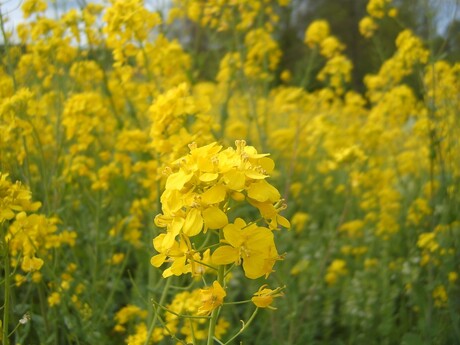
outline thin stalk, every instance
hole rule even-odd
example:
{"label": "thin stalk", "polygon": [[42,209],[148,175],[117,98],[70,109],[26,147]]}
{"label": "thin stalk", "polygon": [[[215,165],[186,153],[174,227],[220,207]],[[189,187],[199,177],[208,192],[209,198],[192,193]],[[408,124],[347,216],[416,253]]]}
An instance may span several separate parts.
{"label": "thin stalk", "polygon": [[[146,339],[144,345],[148,345],[150,341],[150,339],[153,333],[158,317],[158,313],[155,308],[155,314],[150,324]],[[169,289],[172,280],[173,279],[170,278],[166,279],[166,283],[161,296],[160,298],[159,305],[163,305],[165,299]]]}
{"label": "thin stalk", "polygon": [[[213,345],[214,341],[215,328],[217,323],[218,318],[220,311],[220,307],[213,310],[211,315],[211,319],[209,325],[208,332],[207,345]],[[224,273],[225,267],[224,265],[220,265],[218,269],[218,282],[223,288],[224,284]]]}
{"label": "thin stalk", "polygon": [[11,78],[12,78],[14,89],[18,88],[17,87],[17,84],[14,73],[13,65],[11,60],[11,56],[9,53],[9,42],[5,28],[4,24],[5,24],[3,16],[3,14],[0,7],[0,28],[2,35],[4,43],[3,43],[5,50],[7,62],[7,66],[8,72]]}
{"label": "thin stalk", "polygon": [[256,307],[256,308],[246,323],[245,324],[242,320],[242,326],[240,330],[232,337],[226,342],[223,344],[226,345],[231,344],[232,341],[241,334],[242,334],[247,327],[251,324],[255,317],[257,313],[259,308]]}
{"label": "thin stalk", "polygon": [[8,246],[5,242],[4,247],[4,259],[5,257],[4,264],[4,294],[3,317],[3,330],[2,343],[5,345],[10,345],[9,339],[8,328],[9,321],[10,299],[10,263],[8,250]]}
{"label": "thin stalk", "polygon": [[[148,276],[148,299],[149,301],[153,300],[155,296],[153,290],[151,289],[155,284],[158,279],[158,273],[155,267],[149,263]],[[156,192],[155,209],[157,214],[161,212],[161,182],[159,179],[156,183]],[[150,225],[150,232],[151,238],[154,238],[157,234],[158,229],[154,226]],[[148,316],[148,322],[152,322],[153,318],[158,314],[153,315],[153,310],[149,307]],[[156,154],[157,161],[161,162],[161,156],[158,154]],[[153,219],[149,219],[149,224],[154,224]],[[169,288],[169,282],[168,285]]]}

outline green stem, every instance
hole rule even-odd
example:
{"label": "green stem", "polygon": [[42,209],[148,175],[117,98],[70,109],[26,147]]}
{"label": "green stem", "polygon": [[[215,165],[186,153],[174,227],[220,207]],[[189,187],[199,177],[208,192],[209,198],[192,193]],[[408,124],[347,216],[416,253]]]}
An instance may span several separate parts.
{"label": "green stem", "polygon": [[10,345],[9,338],[8,329],[9,321],[10,299],[10,263],[8,249],[8,245],[6,242],[4,245],[4,258],[5,256],[4,265],[4,276],[5,274],[4,283],[4,295],[3,318],[3,332],[2,341],[4,345]]}
{"label": "green stem", "polygon": [[[155,297],[154,291],[152,289],[156,282],[161,282],[161,277],[158,276],[158,271],[154,266],[149,263],[148,278],[148,301],[152,301]],[[161,213],[161,184],[159,179],[156,183],[156,191],[155,210],[155,214]],[[149,222],[150,226],[149,226],[151,238],[155,238],[158,234],[158,228],[152,224],[154,224],[154,219],[149,218]],[[153,318],[156,317],[157,313],[153,314],[155,311],[151,308],[149,308],[148,313],[148,323],[152,322]],[[156,159],[159,163],[161,160],[161,156],[157,152]]]}
{"label": "green stem", "polygon": [[242,320],[242,326],[240,330],[231,338],[226,342],[225,341],[224,345],[228,345],[229,344],[238,336],[243,333],[246,328],[251,324],[255,317],[257,313],[259,308],[256,307],[256,308],[251,316],[245,324]]}
{"label": "green stem", "polygon": [[12,80],[14,88],[15,89],[17,88],[17,84],[14,72],[13,62],[11,60],[11,56],[9,52],[9,40],[4,26],[5,22],[1,8],[0,9],[0,28],[2,35],[4,43],[3,43],[6,55],[8,72]]}
{"label": "green stem", "polygon": [[157,308],[159,308],[180,318],[191,319],[210,319],[210,317],[208,316],[203,316],[189,315],[177,313],[163,306],[157,302],[153,301],[152,302],[156,308],[155,309],[155,313]]}
{"label": "green stem", "polygon": [[[220,311],[220,307],[213,310],[211,315],[211,319],[209,325],[208,334],[207,345],[213,345],[214,341],[215,328],[217,323],[218,318]],[[225,266],[221,264],[218,268],[218,282],[223,288],[224,286],[224,274]]]}
{"label": "green stem", "polygon": [[[150,324],[147,336],[144,345],[148,345],[150,341],[152,335],[158,318],[158,312],[155,307],[155,314]],[[159,305],[163,305],[171,283],[172,279],[168,278],[166,281],[162,294],[160,298]]]}

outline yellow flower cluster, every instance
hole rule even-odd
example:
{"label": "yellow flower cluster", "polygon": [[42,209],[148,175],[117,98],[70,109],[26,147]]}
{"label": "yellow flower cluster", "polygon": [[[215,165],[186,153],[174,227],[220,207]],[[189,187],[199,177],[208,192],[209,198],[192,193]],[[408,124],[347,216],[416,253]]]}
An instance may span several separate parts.
{"label": "yellow flower cluster", "polygon": [[268,73],[264,70],[270,71],[274,71],[277,67],[281,57],[281,52],[276,41],[272,38],[268,32],[263,29],[255,29],[247,33],[245,39],[245,45],[248,49],[244,63],[244,73],[248,78],[257,79],[265,79],[269,77]]}
{"label": "yellow flower cluster", "polygon": [[[26,21],[16,27],[18,45],[6,26],[0,74],[0,169],[30,184],[30,189],[0,173],[0,228],[4,287],[14,289],[14,300],[40,301],[44,311],[31,304],[33,321],[41,312],[46,323],[66,332],[70,342],[90,343],[105,338],[100,328],[124,332],[126,343],[167,342],[166,337],[191,343],[221,335],[230,327],[220,316],[242,318],[241,307],[245,303],[256,310],[270,307],[283,288],[271,288],[260,280],[289,277],[289,293],[299,301],[279,328],[291,322],[292,342],[296,342],[296,315],[308,304],[303,320],[322,325],[351,327],[362,336],[378,322],[393,322],[393,307],[419,322],[428,305],[434,320],[456,302],[459,269],[457,244],[460,164],[459,120],[460,63],[434,60],[424,41],[408,28],[398,33],[391,57],[364,78],[363,90],[350,90],[362,81],[352,79],[353,66],[344,47],[325,19],[312,22],[305,30],[306,62],[285,67],[279,37],[283,26],[277,24],[287,0],[175,0],[169,13],[154,10],[153,2],[112,0],[75,9],[48,18],[47,1],[27,0],[21,5]],[[389,0],[370,0],[358,30],[368,39],[397,12]],[[128,290],[136,283],[148,303],[136,307]],[[286,198],[291,208],[286,211],[296,231],[288,234],[275,231],[291,224],[282,216]],[[49,335],[36,323],[30,332],[44,344]],[[149,304],[168,283],[164,305]],[[411,333],[416,324],[409,320],[407,329],[398,329],[395,334]],[[190,35],[176,36],[182,25],[192,28]],[[286,259],[286,265],[274,275],[276,261]],[[172,290],[189,284],[190,289],[173,296]],[[16,315],[2,329],[9,335]],[[387,339],[386,327],[381,327],[378,339]],[[147,274],[142,261],[152,255]],[[32,201],[31,190],[44,207]],[[4,312],[16,313],[6,302]],[[185,18],[181,24],[171,20]],[[284,312],[288,306],[277,305]],[[333,312],[340,305],[340,315]]]}
{"label": "yellow flower cluster", "polygon": [[137,52],[136,45],[142,44],[148,37],[152,29],[161,23],[161,16],[157,13],[148,11],[144,5],[143,0],[111,0],[112,6],[107,9],[103,18],[107,25],[104,28],[104,32],[107,36],[106,44],[113,49],[113,56],[117,67],[127,62],[127,57],[135,56]]}
{"label": "yellow flower cluster", "polygon": [[397,9],[391,6],[392,0],[369,0],[366,8],[368,15],[362,18],[359,23],[359,30],[361,34],[366,38],[371,38],[374,34],[378,27],[378,21],[385,17],[386,15],[392,18],[396,17],[398,13]]}
{"label": "yellow flower cluster", "polygon": [[319,47],[320,54],[327,59],[326,64],[318,74],[317,79],[321,81],[326,82],[339,94],[344,93],[344,85],[351,81],[351,72],[353,67],[351,61],[341,52],[346,48],[338,39],[338,38],[330,34],[330,27],[328,22],[324,20],[317,20],[310,24],[305,33],[305,38],[304,42],[311,48],[317,49]]}
{"label": "yellow flower cluster", "polygon": [[395,16],[395,12],[394,11],[391,7],[392,0],[369,0],[366,9],[369,15],[374,18],[382,18],[387,14],[391,16]]}
{"label": "yellow flower cluster", "polygon": [[[236,141],[236,149],[230,148],[222,151],[222,146],[215,143],[200,147],[190,145],[190,154],[176,161],[166,181],[165,190],[161,197],[162,213],[155,218],[155,224],[166,229],[166,233],[161,234],[153,240],[154,248],[160,253],[152,258],[152,264],[157,267],[161,266],[165,261],[172,262],[171,266],[163,272],[163,276],[178,275],[186,273],[199,274],[201,271],[197,263],[205,258],[207,252],[200,254],[191,243],[191,238],[211,230],[223,229],[223,235],[227,244],[215,249],[211,260],[214,265],[225,265],[233,262],[239,265],[242,261],[246,276],[253,279],[265,275],[269,275],[275,262],[279,257],[274,242],[272,231],[280,226],[289,227],[289,222],[278,213],[284,208],[279,192],[265,180],[274,167],[273,161],[242,141]],[[248,225],[241,219],[237,218],[232,224],[227,215],[244,200],[257,209],[270,228],[260,227],[253,223]]]}
{"label": "yellow flower cluster", "polygon": [[[160,94],[148,110],[152,123],[150,134],[154,151],[162,156],[165,161],[171,161],[176,159],[185,153],[184,150],[190,142],[197,141],[205,141],[208,137],[209,129],[211,125],[211,120],[207,113],[211,104],[205,100],[196,99],[192,94],[189,87],[184,82],[176,87],[169,90],[164,94]],[[192,115],[195,120],[193,124],[188,129],[186,124]]]}
{"label": "yellow flower cluster", "polygon": [[[185,336],[185,341],[190,342],[194,339],[200,340],[207,339],[207,317],[200,318],[196,316],[206,315],[211,311],[221,305],[226,293],[216,280],[213,285],[205,289],[197,289],[190,291],[186,291],[176,294],[171,303],[166,306],[167,311],[165,317],[166,327],[171,334],[180,333]],[[230,325],[222,316],[217,320],[214,336],[220,339],[227,331]],[[187,319],[187,315],[193,317]]]}
{"label": "yellow flower cluster", "polygon": [[4,234],[2,230],[2,240],[6,245],[12,258],[10,262],[12,267],[21,267],[22,271],[27,272],[32,272],[40,270],[44,264],[44,260],[51,256],[51,249],[59,247],[64,244],[75,245],[76,233],[67,231],[57,233],[57,223],[60,221],[56,218],[47,218],[43,215],[33,213],[41,207],[41,203],[31,201],[31,191],[19,182],[13,183],[9,181],[8,175],[0,172],[0,227],[7,227]]}
{"label": "yellow flower cluster", "polygon": [[385,61],[381,67],[377,75],[367,75],[364,80],[369,90],[369,96],[372,101],[376,101],[382,97],[382,91],[396,86],[406,76],[412,73],[414,67],[418,64],[423,64],[427,62],[429,53],[423,46],[422,41],[409,30],[405,30],[398,34],[396,41],[396,45],[397,49],[392,58]]}
{"label": "yellow flower cluster", "polygon": [[362,35],[367,38],[369,38],[373,36],[374,32],[378,29],[378,25],[377,24],[372,17],[371,17],[365,16],[367,17],[362,18],[360,22],[359,23],[359,30],[361,34]]}
{"label": "yellow flower cluster", "polygon": [[265,29],[272,31],[274,26],[279,20],[277,12],[273,10],[275,3],[282,7],[288,5],[291,0],[239,0],[235,1],[221,0],[188,0],[184,1],[180,0],[174,0],[174,6],[170,12],[168,22],[172,22],[173,20],[184,16],[203,27],[207,27],[221,31],[228,31],[234,29],[240,31],[247,30],[254,26],[258,19],[264,18]]}
{"label": "yellow flower cluster", "polygon": [[339,278],[347,274],[346,261],[345,261],[341,259],[334,259],[330,264],[327,269],[327,272],[325,276],[325,280],[328,285],[332,285],[336,284]]}

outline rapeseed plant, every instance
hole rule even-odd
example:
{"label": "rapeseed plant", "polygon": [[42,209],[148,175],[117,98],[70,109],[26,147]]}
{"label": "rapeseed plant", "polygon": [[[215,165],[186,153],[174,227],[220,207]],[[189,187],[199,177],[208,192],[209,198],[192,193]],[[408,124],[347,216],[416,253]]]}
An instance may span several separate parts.
{"label": "rapeseed plant", "polygon": [[[0,189],[1,331],[3,344],[38,342],[45,344],[95,343],[135,344],[204,343],[261,342],[264,338],[282,344],[347,342],[352,343],[459,343],[458,261],[460,157],[459,140],[459,63],[441,59],[438,53],[398,16],[398,3],[387,0],[370,0],[362,11],[365,15],[354,28],[376,47],[389,21],[401,25],[391,52],[363,80],[362,90],[354,90],[353,67],[341,34],[323,18],[305,24],[297,38],[304,43],[293,65],[286,65],[280,25],[294,5],[285,0],[223,1],[173,1],[168,12],[140,0],[115,0],[62,11],[55,2],[28,0],[20,5],[25,21],[10,30],[2,4],[0,14],[3,43],[0,73]],[[190,28],[191,36],[177,33],[184,27]],[[277,231],[290,226],[294,231]]]}

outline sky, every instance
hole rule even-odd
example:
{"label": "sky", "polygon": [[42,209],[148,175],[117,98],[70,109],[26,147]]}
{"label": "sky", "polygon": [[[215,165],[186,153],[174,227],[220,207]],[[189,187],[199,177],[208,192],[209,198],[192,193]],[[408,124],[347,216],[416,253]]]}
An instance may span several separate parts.
{"label": "sky", "polygon": [[[2,15],[8,17],[8,21],[6,24],[6,28],[10,30],[20,23],[24,22],[21,9],[21,6],[24,0],[0,0],[0,7]],[[45,14],[52,19],[57,17],[56,9],[60,15],[61,14],[73,8],[79,8],[82,3],[107,3],[109,0],[56,0],[52,1],[48,0],[48,9]],[[147,8],[152,9],[165,9],[171,2],[171,0],[144,0]],[[2,37],[0,37],[0,44],[3,43]],[[13,40],[15,39],[15,35],[13,31]],[[54,2],[56,5],[49,5]]]}
{"label": "sky", "polygon": [[[438,10],[437,17],[437,30],[439,34],[445,33],[447,27],[454,17],[460,20],[460,0],[430,0],[435,8]],[[0,0],[0,7],[2,15],[10,18],[5,28],[9,29],[13,28],[18,24],[25,21],[22,17],[21,5],[24,0]],[[64,12],[72,8],[78,8],[80,3],[84,2],[89,3],[103,3],[105,0],[55,0],[57,8],[60,13]],[[148,7],[165,8],[167,4],[171,2],[171,0],[145,0],[145,3],[149,5]],[[48,6],[47,16],[54,17],[56,16],[55,10],[52,6]],[[0,44],[2,43],[2,39],[0,37]]]}
{"label": "sky", "polygon": [[[8,21],[5,26],[9,30],[10,30],[20,23],[25,22],[22,15],[21,6],[24,0],[0,0],[0,7],[2,15],[8,17]],[[58,9],[61,13],[66,11],[72,8],[78,8],[78,0],[57,0],[56,2]],[[48,17],[55,17],[55,10],[52,6],[48,5],[48,9],[46,13]],[[85,2],[101,3],[103,0],[91,0]],[[15,36],[13,31],[13,41]],[[4,40],[0,39],[0,43]],[[47,2],[50,3],[50,1]]]}

